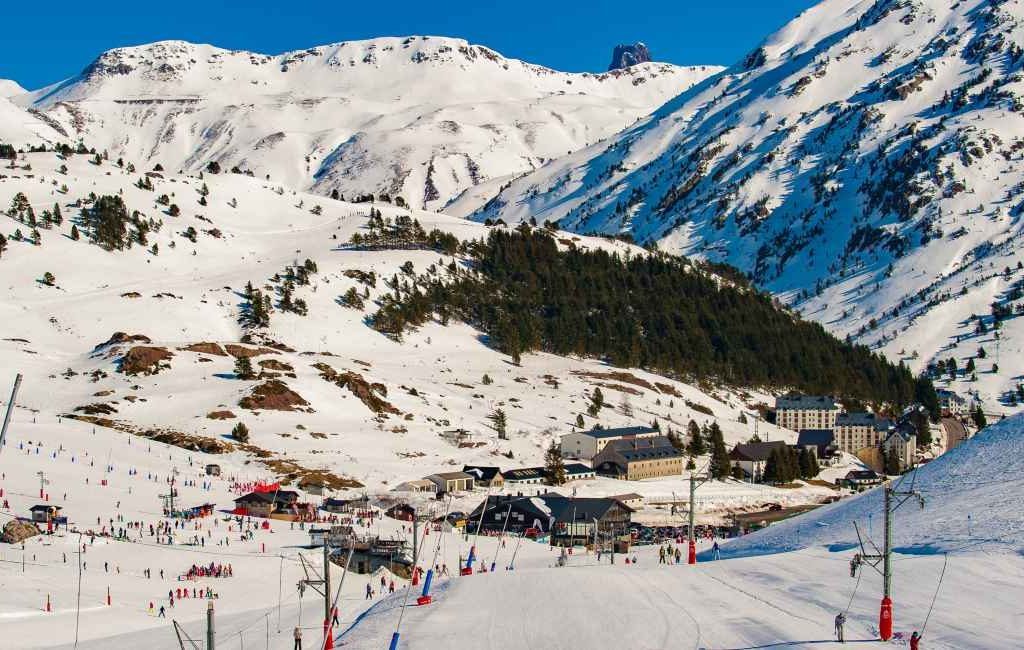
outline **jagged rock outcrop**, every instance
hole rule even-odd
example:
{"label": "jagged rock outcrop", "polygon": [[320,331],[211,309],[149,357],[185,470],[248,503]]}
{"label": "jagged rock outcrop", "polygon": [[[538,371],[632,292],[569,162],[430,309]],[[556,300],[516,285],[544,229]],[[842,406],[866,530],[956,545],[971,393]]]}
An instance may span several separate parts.
{"label": "jagged rock outcrop", "polygon": [[652,61],[650,51],[644,43],[640,42],[631,45],[627,44],[618,44],[614,49],[611,62],[608,68],[609,71],[624,69],[638,64]]}

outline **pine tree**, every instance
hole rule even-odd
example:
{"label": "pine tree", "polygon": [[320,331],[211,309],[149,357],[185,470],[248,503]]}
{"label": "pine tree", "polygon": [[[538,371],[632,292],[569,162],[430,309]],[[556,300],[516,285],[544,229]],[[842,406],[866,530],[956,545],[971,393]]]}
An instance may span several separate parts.
{"label": "pine tree", "polygon": [[704,455],[707,451],[705,441],[699,426],[694,420],[690,420],[688,427],[688,452],[690,456],[695,457]]}
{"label": "pine tree", "polygon": [[588,408],[588,413],[593,417],[597,417],[604,403],[604,398],[600,387],[596,387],[591,398],[591,403]]}
{"label": "pine tree", "polygon": [[492,426],[498,435],[499,439],[507,439],[507,418],[506,414],[502,409],[498,408],[493,411],[488,417],[492,424]]}
{"label": "pine tree", "polygon": [[681,453],[686,452],[686,445],[680,437],[677,432],[670,428],[667,433],[666,436],[669,441],[676,450]]}
{"label": "pine tree", "polygon": [[50,272],[48,271],[43,274],[42,281],[44,285],[50,286],[54,286],[55,282],[55,276]]}
{"label": "pine tree", "polygon": [[799,462],[800,477],[806,479],[813,478],[814,474],[812,465],[813,461],[813,456],[808,448],[802,448],[799,453]]}
{"label": "pine tree", "polygon": [[7,240],[1,233],[0,235],[0,258],[3,254],[7,249],[8,245]]}
{"label": "pine tree", "polygon": [[973,421],[976,428],[980,430],[987,426],[987,419],[982,409],[980,404],[977,404],[971,415]]}
{"label": "pine tree", "polygon": [[489,376],[489,375],[485,373],[481,379],[481,383],[484,385],[490,385],[494,382],[493,381]]}
{"label": "pine tree", "polygon": [[247,443],[249,440],[249,431],[245,423],[239,422],[233,428],[231,432],[232,437],[238,442],[243,443]]}
{"label": "pine tree", "polygon": [[549,485],[563,485],[566,481],[565,468],[562,454],[559,447],[556,442],[552,442],[545,454],[545,477]]}
{"label": "pine tree", "polygon": [[777,448],[773,448],[765,464],[761,480],[766,483],[777,483],[781,482],[782,466],[782,461],[779,452]]}
{"label": "pine tree", "polygon": [[250,380],[255,378],[254,370],[251,361],[248,357],[243,356],[237,358],[235,362],[234,371],[237,378],[244,380]]}
{"label": "pine tree", "polygon": [[716,421],[710,427],[709,431],[710,435],[711,453],[710,471],[713,477],[721,479],[729,475],[731,468],[731,464],[728,452],[726,448],[722,432]]}

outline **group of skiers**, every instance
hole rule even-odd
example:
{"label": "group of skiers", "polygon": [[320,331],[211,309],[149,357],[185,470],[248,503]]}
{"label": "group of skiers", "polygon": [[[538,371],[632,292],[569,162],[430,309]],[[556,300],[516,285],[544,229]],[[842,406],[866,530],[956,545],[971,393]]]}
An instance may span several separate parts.
{"label": "group of skiers", "polygon": [[231,564],[221,564],[212,562],[208,565],[199,565],[193,564],[185,574],[185,579],[192,580],[198,578],[212,577],[216,578],[233,576],[233,569]]}

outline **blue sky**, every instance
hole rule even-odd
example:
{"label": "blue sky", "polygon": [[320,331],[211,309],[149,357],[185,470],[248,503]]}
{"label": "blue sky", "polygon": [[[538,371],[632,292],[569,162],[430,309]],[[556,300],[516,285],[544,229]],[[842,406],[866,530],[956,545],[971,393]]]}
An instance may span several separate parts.
{"label": "blue sky", "polygon": [[415,0],[316,2],[177,0],[171,2],[51,0],[47,2],[8,2],[0,11],[5,27],[0,44],[0,78],[12,78],[31,90],[76,74],[103,50],[165,39],[180,39],[272,54],[326,43],[379,36],[421,34],[455,36],[488,46],[508,56],[568,71],[605,70],[615,43],[645,41],[657,60],[681,64],[732,64],[767,35],[817,0],[649,0],[642,2],[599,0],[580,1],[552,0],[450,0],[439,2]]}

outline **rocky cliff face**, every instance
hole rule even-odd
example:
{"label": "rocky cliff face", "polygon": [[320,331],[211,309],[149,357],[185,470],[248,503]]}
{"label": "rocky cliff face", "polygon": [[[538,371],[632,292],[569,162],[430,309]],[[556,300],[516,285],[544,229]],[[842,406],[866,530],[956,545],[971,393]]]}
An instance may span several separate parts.
{"label": "rocky cliff face", "polygon": [[651,62],[652,60],[649,49],[644,43],[639,42],[631,45],[627,44],[617,45],[614,49],[612,59],[608,69],[609,71],[627,68],[640,63]]}

